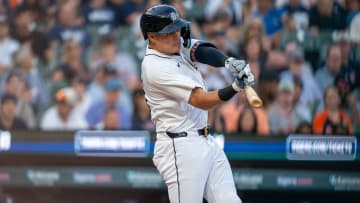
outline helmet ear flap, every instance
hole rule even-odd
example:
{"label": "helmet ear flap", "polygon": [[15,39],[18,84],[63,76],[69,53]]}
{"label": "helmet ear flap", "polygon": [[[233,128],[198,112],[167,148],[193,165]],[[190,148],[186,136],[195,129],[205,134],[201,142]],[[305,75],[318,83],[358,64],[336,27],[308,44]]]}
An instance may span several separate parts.
{"label": "helmet ear flap", "polygon": [[183,43],[184,47],[189,48],[191,44],[191,34],[190,25],[187,25],[181,29],[181,37],[182,37],[184,42]]}

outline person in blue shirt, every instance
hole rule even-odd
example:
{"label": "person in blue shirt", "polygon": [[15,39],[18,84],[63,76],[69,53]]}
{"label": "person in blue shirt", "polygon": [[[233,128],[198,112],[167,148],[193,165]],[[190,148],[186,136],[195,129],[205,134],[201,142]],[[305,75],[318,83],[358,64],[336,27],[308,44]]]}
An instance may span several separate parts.
{"label": "person in blue shirt", "polygon": [[104,99],[99,100],[94,102],[89,108],[85,116],[86,121],[91,128],[96,128],[101,122],[106,110],[110,106],[114,106],[120,114],[119,126],[123,129],[131,129],[131,115],[127,108],[122,105],[119,99],[119,96],[122,85],[120,80],[116,78],[110,78],[105,84],[105,94]]}
{"label": "person in blue shirt", "polygon": [[92,0],[85,4],[82,8],[82,13],[84,17],[86,25],[90,25],[107,26],[111,29],[114,27],[116,19],[115,13],[113,9],[106,4],[106,0]]}
{"label": "person in blue shirt", "polygon": [[284,21],[289,19],[290,18],[294,20],[295,24],[297,29],[303,29],[303,30],[307,29],[308,25],[309,17],[308,13],[308,9],[301,3],[301,0],[289,0],[289,2],[283,6],[285,7],[282,8],[283,12],[283,24],[284,22]]}
{"label": "person in blue shirt", "polygon": [[281,17],[283,14],[283,10],[281,9],[276,9],[274,6],[273,0],[260,0],[262,1],[258,1],[258,9],[252,14],[253,16],[262,18],[263,23],[265,27],[266,34],[270,37],[283,28],[283,25],[281,21]]}
{"label": "person in blue shirt", "polygon": [[84,23],[82,19],[81,15],[75,12],[77,8],[74,8],[65,4],[66,5],[62,5],[59,9],[58,16],[58,21],[55,26],[50,29],[48,33],[48,36],[51,42],[58,44],[62,43],[71,39],[73,39],[79,42],[83,47],[87,47],[90,43],[90,37],[84,26]]}

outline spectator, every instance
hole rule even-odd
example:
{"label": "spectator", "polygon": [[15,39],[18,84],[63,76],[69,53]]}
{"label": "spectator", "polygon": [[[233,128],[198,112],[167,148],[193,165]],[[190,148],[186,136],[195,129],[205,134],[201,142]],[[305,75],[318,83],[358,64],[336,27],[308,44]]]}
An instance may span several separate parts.
{"label": "spectator", "polygon": [[344,68],[343,70],[335,79],[334,85],[339,89],[341,100],[341,106],[344,107],[349,106],[349,97],[352,97],[353,91],[357,89],[358,87],[359,89],[360,69],[354,69],[345,71]]}
{"label": "spectator", "polygon": [[134,113],[132,119],[132,129],[135,130],[147,130],[151,131],[155,130],[155,126],[151,120],[150,114],[150,110],[146,102],[144,90],[140,89],[138,89],[133,92],[132,96],[134,105]]}
{"label": "spectator", "polygon": [[267,58],[266,64],[266,68],[275,70],[278,73],[288,69],[288,62],[287,57],[283,51],[273,49],[273,50],[268,53]]}
{"label": "spectator", "polygon": [[209,36],[210,38],[210,39],[215,46],[228,56],[236,58],[239,58],[238,53],[238,52],[232,43],[226,35],[226,32],[222,30],[216,30]]}
{"label": "spectator", "polygon": [[265,27],[266,35],[269,37],[273,37],[283,26],[281,21],[281,17],[283,13],[282,10],[274,8],[273,0],[260,0],[262,1],[258,1],[258,6],[257,10],[253,13],[253,16],[260,17],[262,20]]}
{"label": "spectator", "polygon": [[11,94],[5,94],[1,97],[0,110],[0,130],[26,130],[27,128],[26,123],[21,119],[16,116],[16,112],[17,100],[16,96]]}
{"label": "spectator", "polygon": [[[239,92],[233,99],[223,105],[221,110],[221,114],[222,118],[224,121],[224,129],[226,133],[234,133],[238,130],[239,116],[240,116],[242,111],[249,105],[246,96],[244,92]],[[256,108],[255,111],[257,122],[257,123],[261,123],[261,125],[257,125],[257,130],[255,131],[259,134],[265,135],[269,133],[269,129],[267,113],[266,113],[265,109],[260,108]]]}
{"label": "spectator", "polygon": [[294,86],[294,98],[293,105],[295,106],[295,110],[297,114],[301,116],[305,121],[310,123],[312,120],[312,112],[315,111],[315,107],[311,106],[308,106],[301,102],[301,98],[304,91],[303,83],[299,77],[295,76],[294,78],[293,76]]}
{"label": "spectator", "polygon": [[93,101],[101,100],[104,96],[105,95],[105,91],[104,87],[106,83],[109,79],[114,78],[117,76],[117,72],[115,68],[113,66],[109,65],[101,65],[95,70],[95,74],[94,78],[88,86],[86,94],[89,95],[91,95]]}
{"label": "spectator", "polygon": [[28,10],[31,14],[32,19],[33,17],[33,21],[32,26],[36,27],[36,29],[42,32],[46,30],[48,23],[48,21],[46,13],[46,7],[47,2],[45,1],[27,0],[23,0],[20,5],[19,5],[15,8],[14,12],[17,12],[17,10],[22,10],[20,9]]}
{"label": "spectator", "polygon": [[240,0],[229,0],[225,1],[219,0],[213,0],[211,1],[207,1],[207,3],[205,7],[205,13],[207,18],[209,19],[213,19],[219,12],[223,12],[230,17],[232,25],[233,24],[240,24],[242,20],[242,6],[243,2]]}
{"label": "spectator", "polygon": [[343,30],[346,28],[346,15],[344,10],[336,1],[330,0],[318,0],[318,1],[317,5],[311,8],[309,12],[309,20],[310,32],[314,34],[316,34],[320,31],[324,31]]}
{"label": "spectator", "polygon": [[243,15],[244,21],[242,22],[245,22],[249,19],[247,18],[251,18],[251,16],[258,8],[258,0],[248,0],[243,2]]}
{"label": "spectator", "polygon": [[260,73],[257,87],[258,87],[259,96],[261,97],[263,101],[263,105],[265,109],[269,109],[268,108],[274,101],[277,94],[278,85],[279,81],[279,77],[277,72],[273,70],[265,70]]}
{"label": "spectator", "polygon": [[309,21],[308,23],[309,18],[308,13],[308,9],[303,5],[301,0],[289,0],[287,4],[282,8],[284,11],[284,15],[282,16],[282,20],[285,21],[292,19],[295,23],[296,29],[299,30],[307,30]]}
{"label": "spectator", "polygon": [[12,57],[14,53],[18,50],[19,46],[18,42],[10,37],[9,34],[9,27],[8,22],[5,16],[1,16],[3,17],[0,17],[0,56],[1,54],[0,61],[0,74],[9,69],[13,68],[13,62]]}
{"label": "spectator", "polygon": [[117,110],[115,106],[108,106],[106,110],[102,119],[102,122],[99,124],[98,129],[105,130],[120,130],[121,128],[120,124],[121,122],[121,116]]}
{"label": "spectator", "polygon": [[266,38],[265,33],[264,26],[260,18],[254,17],[250,17],[252,18],[248,18],[244,23],[244,25],[240,38],[240,50],[241,50],[245,43],[249,41],[249,39],[254,38],[258,39],[261,46],[265,52],[268,52],[270,49],[270,41]]}
{"label": "spectator", "polygon": [[85,19],[85,23],[88,25],[91,25],[104,26],[108,27],[109,31],[115,26],[116,18],[114,11],[111,7],[107,6],[106,1],[107,0],[90,0],[89,2],[85,4],[82,8],[82,12]]}
{"label": "spectator", "polygon": [[324,93],[325,88],[330,85],[334,84],[335,77],[339,74],[341,70],[342,58],[340,46],[338,44],[334,44],[329,47],[327,54],[326,63],[326,65],[318,70],[317,71],[315,75],[315,78],[322,93],[323,91]]}
{"label": "spectator", "polygon": [[237,132],[239,133],[248,134],[252,134],[254,135],[258,133],[258,124],[257,119],[258,121],[256,114],[254,110],[251,106],[247,105],[241,110],[238,121],[238,125]]}
{"label": "spectator", "polygon": [[341,50],[342,66],[340,72],[335,78],[334,84],[339,88],[341,95],[342,99],[342,104],[346,104],[346,99],[348,95],[349,94],[357,88],[360,88],[360,68],[358,68],[360,64],[352,59],[350,59],[352,48],[350,41],[345,36],[344,38],[340,38],[338,42]]}
{"label": "spectator", "polygon": [[90,40],[89,35],[84,27],[83,22],[84,24],[81,14],[79,14],[77,10],[79,6],[77,1],[67,1],[63,4],[61,4],[58,13],[58,20],[57,24],[50,29],[48,34],[51,41],[54,46],[58,46],[61,43],[66,41],[70,39],[74,39],[82,45],[80,46],[86,47],[90,44]]}
{"label": "spectator", "polygon": [[131,25],[136,22],[137,19],[140,15],[145,9],[145,2],[142,0],[128,0],[120,1],[112,0],[111,3],[115,10],[116,16],[117,25]]}
{"label": "spectator", "polygon": [[32,65],[36,64],[34,62],[35,59],[32,52],[31,51],[30,47],[28,45],[24,45],[15,55],[15,62],[17,67],[16,68],[20,73],[26,82],[27,81],[30,86],[32,94],[32,104],[34,108],[35,112],[40,111],[41,108],[49,104],[50,99],[49,97],[49,93],[44,84],[43,80],[40,75],[37,68]]}
{"label": "spectator", "polygon": [[[254,72],[254,76],[259,76],[260,72],[265,69],[265,66],[267,58],[267,53],[264,48],[262,43],[261,42],[260,38],[254,37],[250,38],[248,38],[245,42],[244,40],[243,48],[242,53],[243,51],[243,55],[248,63],[250,64],[250,66]],[[253,70],[253,66],[258,68],[258,70]]]}
{"label": "spectator", "polygon": [[29,8],[23,7],[18,9],[17,9],[14,15],[13,20],[14,18],[14,23],[11,29],[11,36],[20,43],[23,44],[29,41],[33,32],[35,31],[34,22],[34,21],[31,10]]}
{"label": "spectator", "polygon": [[88,109],[94,100],[93,100],[92,96],[87,94],[86,90],[87,86],[87,80],[83,78],[84,77],[78,75],[78,76],[73,79],[71,85],[71,86],[75,91],[78,97],[76,104],[73,111],[77,113],[76,114],[84,118],[85,118]]}
{"label": "spectator", "polygon": [[86,120],[89,125],[89,126],[94,127],[100,123],[102,118],[103,118],[106,108],[110,106],[115,106],[120,115],[121,119],[120,123],[119,124],[122,128],[123,129],[130,129],[131,127],[131,115],[129,111],[126,107],[122,105],[119,99],[119,94],[120,96],[122,86],[121,82],[117,79],[113,78],[108,80],[105,84],[105,94],[104,99],[102,99],[93,103],[90,106],[86,114]]}
{"label": "spectator", "polygon": [[[281,78],[291,78],[296,77],[300,79],[302,84],[303,89],[301,93],[300,100],[300,104],[309,109],[314,107],[314,105],[318,105],[321,101],[322,97],[322,93],[319,88],[316,82],[310,67],[305,63],[304,58],[303,51],[298,47],[288,52],[289,70],[285,71],[281,74]],[[306,120],[309,122],[312,120]]]}
{"label": "spectator", "polygon": [[302,117],[296,113],[295,108],[293,104],[294,96],[294,92],[295,88],[292,80],[288,80],[282,79],[278,86],[278,94],[276,100],[270,107],[268,113],[268,120],[270,128],[270,132],[273,134],[287,134],[294,133],[299,124],[303,121]]}
{"label": "spectator", "polygon": [[346,24],[349,25],[350,25],[352,20],[360,11],[360,1],[358,0],[345,0],[344,5],[346,12],[347,16],[346,17]]}
{"label": "spectator", "polygon": [[58,62],[58,58],[55,58],[55,54],[54,50],[50,47],[50,42],[48,38],[46,33],[39,32],[37,33],[32,34],[31,39],[31,49],[33,53],[36,58],[37,65],[42,76],[45,80],[49,81],[49,77],[50,73],[54,70]]}
{"label": "spectator", "polygon": [[348,134],[346,135],[352,134],[352,125],[349,117],[340,107],[340,94],[338,88],[332,85],[331,85],[326,88],[324,95],[324,110],[315,115],[313,122],[313,132],[316,134],[336,135],[343,134]]}
{"label": "spectator", "polygon": [[63,62],[60,66],[60,68],[63,72],[65,81],[70,85],[73,79],[77,76],[82,76],[85,80],[89,81],[90,79],[90,74],[85,64],[82,59],[83,53],[83,49],[79,43],[79,42],[73,39],[70,39],[65,42],[63,50]]}
{"label": "spectator", "polygon": [[16,116],[21,119],[25,122],[27,127],[33,130],[36,126],[36,120],[35,113],[31,105],[31,101],[32,95],[30,87],[23,79],[20,75],[14,72],[9,74],[5,82],[4,94],[10,94],[15,96],[17,100],[16,112]]}
{"label": "spectator", "polygon": [[118,52],[118,48],[115,40],[111,35],[103,36],[100,42],[100,52],[99,57],[94,60],[93,65],[97,66],[100,64],[104,64],[109,65],[115,68],[117,72],[119,78],[127,84],[127,88],[131,91],[136,88],[139,84],[139,76],[137,67],[134,59],[129,54],[122,52]]}
{"label": "spectator", "polygon": [[83,117],[72,110],[76,104],[77,100],[77,96],[75,90],[69,87],[60,89],[56,94],[55,97],[56,104],[48,109],[44,114],[41,121],[41,130],[72,130],[87,129],[87,124]]}

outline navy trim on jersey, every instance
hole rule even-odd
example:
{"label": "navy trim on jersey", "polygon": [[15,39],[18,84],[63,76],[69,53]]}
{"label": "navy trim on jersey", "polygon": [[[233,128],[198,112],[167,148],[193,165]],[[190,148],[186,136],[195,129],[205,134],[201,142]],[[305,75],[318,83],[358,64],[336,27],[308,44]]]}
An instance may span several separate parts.
{"label": "navy trim on jersey", "polygon": [[151,55],[156,56],[161,58],[170,59],[172,58],[162,56],[155,54],[147,54],[144,56],[150,56]]}
{"label": "navy trim on jersey", "polygon": [[177,178],[178,192],[178,197],[179,203],[180,203],[180,185],[179,178],[178,169],[176,156],[176,152],[175,147],[174,138],[172,138],[172,141],[174,152],[175,165]]}

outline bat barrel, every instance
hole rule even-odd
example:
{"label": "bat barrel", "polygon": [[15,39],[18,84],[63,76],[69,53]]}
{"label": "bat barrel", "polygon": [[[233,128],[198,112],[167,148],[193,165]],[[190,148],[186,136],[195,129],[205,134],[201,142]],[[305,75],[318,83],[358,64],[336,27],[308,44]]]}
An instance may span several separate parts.
{"label": "bat barrel", "polygon": [[255,107],[256,108],[262,107],[263,103],[262,101],[255,91],[251,86],[246,86],[245,88],[245,92],[248,100],[251,106]]}

